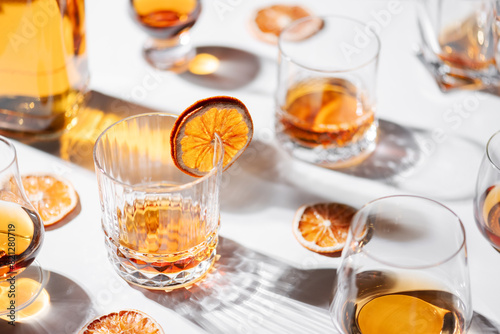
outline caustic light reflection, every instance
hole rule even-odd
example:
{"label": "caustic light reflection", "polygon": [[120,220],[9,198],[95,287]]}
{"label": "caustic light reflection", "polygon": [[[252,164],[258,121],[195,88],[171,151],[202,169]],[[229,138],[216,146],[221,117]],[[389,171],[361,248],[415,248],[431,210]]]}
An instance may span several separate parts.
{"label": "caustic light reflection", "polygon": [[42,313],[50,304],[50,296],[44,288],[34,300],[30,302],[34,295],[38,292],[41,287],[40,283],[34,280],[27,278],[18,278],[13,284],[7,280],[0,283],[0,309],[6,310],[14,304],[14,312],[15,320],[10,317],[9,314],[1,316],[0,318],[7,321],[11,321],[20,322],[25,321]]}
{"label": "caustic light reflection", "polygon": [[189,64],[189,71],[194,74],[199,75],[207,75],[215,73],[219,69],[220,62],[218,58],[210,54],[204,53],[200,53],[191,60]]}

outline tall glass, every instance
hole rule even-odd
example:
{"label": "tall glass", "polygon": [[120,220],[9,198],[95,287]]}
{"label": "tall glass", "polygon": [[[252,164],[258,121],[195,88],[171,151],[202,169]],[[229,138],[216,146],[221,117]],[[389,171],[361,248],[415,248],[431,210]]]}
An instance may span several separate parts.
{"label": "tall glass", "polygon": [[338,269],[334,300],[331,305],[331,315],[337,329],[342,333],[354,333],[358,334],[379,333],[389,334],[412,333],[439,334],[443,333],[456,334],[467,332],[472,315],[465,231],[460,219],[450,210],[437,202],[422,197],[406,196],[393,196],[379,199],[367,204],[354,216],[342,257],[342,263]]}
{"label": "tall glass", "polygon": [[129,0],[131,16],[149,36],[143,47],[143,54],[148,63],[154,67],[163,70],[169,70],[180,72],[186,69],[189,62],[194,56],[195,52],[191,45],[189,33],[190,30],[197,20],[201,12],[201,4],[200,0]]}
{"label": "tall glass", "polygon": [[376,34],[367,26],[355,20],[338,16],[328,17],[308,17],[296,21],[283,30],[279,38],[279,48],[280,52],[275,124],[277,139],[281,146],[293,156],[305,161],[327,167],[342,167],[356,162],[367,156],[375,149],[377,134],[376,103],[375,88],[380,42]]}
{"label": "tall glass", "polygon": [[89,77],[87,61],[84,0],[0,0],[0,133],[10,136],[34,138],[35,137],[55,137],[75,124],[77,112],[84,101]]}
{"label": "tall glass", "polygon": [[218,136],[215,147],[214,168],[205,176],[197,178],[186,175],[175,166],[171,158],[170,133],[176,119],[175,115],[153,113],[130,117],[116,123],[103,132],[96,142],[94,149],[94,159],[99,187],[102,215],[102,223],[109,258],[118,274],[129,282],[149,289],[170,289],[187,286],[202,278],[211,267],[215,259],[219,224],[219,191],[223,157],[222,144]]}
{"label": "tall glass", "polygon": [[496,132],[489,140],[487,144],[485,153],[478,173],[476,185],[476,191],[474,201],[474,213],[476,224],[483,235],[496,250],[500,252],[500,132]]}
{"label": "tall glass", "polygon": [[421,58],[437,79],[442,91],[454,88],[462,88],[478,89],[498,83],[499,78],[495,59],[498,43],[498,32],[495,27],[496,21],[496,0],[417,0],[419,30],[422,41]]}

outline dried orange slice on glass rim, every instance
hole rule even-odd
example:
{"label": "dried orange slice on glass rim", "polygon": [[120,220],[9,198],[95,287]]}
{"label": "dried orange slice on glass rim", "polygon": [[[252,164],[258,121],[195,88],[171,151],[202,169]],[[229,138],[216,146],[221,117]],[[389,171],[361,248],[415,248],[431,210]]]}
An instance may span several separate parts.
{"label": "dried orange slice on glass rim", "polygon": [[245,105],[236,98],[225,96],[216,96],[196,102],[179,115],[173,127],[170,138],[172,159],[177,167],[191,176],[200,177],[211,171],[214,167],[214,159],[216,140],[216,134],[220,137],[224,151],[223,164],[223,170],[229,168],[244,151],[251,141],[253,134],[253,125],[251,117]]}
{"label": "dried orange slice on glass rim", "polygon": [[78,203],[78,196],[72,184],[67,180],[59,176],[43,174],[22,175],[22,183],[29,200],[40,215],[43,222],[44,226],[49,226],[55,224],[64,218],[75,209]]}
{"label": "dried orange slice on glass rim", "polygon": [[310,250],[319,253],[333,253],[341,251],[345,245],[346,240],[352,218],[357,211],[356,209],[347,205],[339,203],[318,203],[314,204],[301,206],[296,212],[293,224],[293,233],[301,245]]}
{"label": "dried orange slice on glass rim", "polygon": [[82,328],[78,334],[120,334],[124,333],[131,334],[164,334],[164,332],[160,325],[152,318],[143,312],[132,310],[122,310],[124,311],[115,312],[96,318]]}

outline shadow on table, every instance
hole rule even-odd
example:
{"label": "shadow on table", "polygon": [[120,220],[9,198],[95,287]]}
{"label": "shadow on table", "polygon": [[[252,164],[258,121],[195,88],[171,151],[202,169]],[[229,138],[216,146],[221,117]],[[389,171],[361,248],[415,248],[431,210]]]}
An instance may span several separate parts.
{"label": "shadow on table", "polygon": [[197,56],[192,60],[188,70],[178,76],[183,79],[197,85],[213,89],[228,90],[233,90],[238,89],[248,84],[254,80],[261,70],[261,60],[254,54],[246,51],[234,48],[221,46],[200,46],[195,49]]}
{"label": "shadow on table", "polygon": [[[335,172],[371,180],[379,181],[403,191],[431,197],[442,200],[467,200],[473,197],[476,175],[483,152],[483,146],[467,138],[451,134],[446,134],[436,137],[432,130],[405,127],[386,120],[379,120],[379,140],[375,151],[367,158],[355,166],[335,170]],[[88,169],[94,171],[92,156],[93,145],[100,133],[110,125],[127,116],[158,111],[92,91],[86,107],[80,114],[78,124],[58,140],[27,143],[32,146]],[[295,162],[287,155],[270,143],[265,143],[256,138],[233,167],[223,174],[222,187],[230,181],[239,185],[247,183],[246,191],[236,196],[225,196],[223,188],[222,196],[231,201],[243,202],[242,196],[246,198],[250,204],[253,200],[265,204],[265,199],[271,196],[259,189],[258,184],[244,179],[251,174],[269,183],[287,183],[286,177],[301,177],[290,173],[290,168]],[[287,206],[298,204],[302,205],[304,201],[317,201],[323,199],[310,193],[302,193]],[[279,196],[273,200],[287,201],[291,199]],[[246,207],[233,202],[235,207]],[[229,185],[226,192],[233,188]],[[312,169],[306,166],[304,170]]]}
{"label": "shadow on table", "polygon": [[84,326],[88,319],[92,318],[96,315],[92,305],[92,302],[87,292],[74,281],[58,273],[49,271],[45,273],[49,277],[45,289],[50,297],[50,303],[46,309],[32,319],[29,319],[24,322],[16,322],[15,326],[9,325],[6,321],[0,320],[0,333],[25,334],[51,334],[55,333],[66,334],[73,334],[78,332],[80,328]]}
{"label": "shadow on table", "polygon": [[[296,161],[275,146],[255,139],[237,162],[236,168],[231,167],[223,177],[233,182],[233,175],[240,179],[235,181],[241,189],[245,189],[244,197],[251,197],[246,202],[265,202],[272,197],[263,191],[258,192],[254,189],[259,184],[252,178],[259,178],[270,184],[289,184],[293,186],[292,191],[314,187],[308,180],[321,175],[321,185],[328,185],[331,181],[334,188],[337,181],[334,175],[339,173],[380,182],[405,192],[428,196],[442,200],[470,200],[474,194],[476,176],[484,149],[480,144],[467,138],[449,134],[436,138],[432,131],[402,126],[386,120],[380,120],[378,142],[375,151],[363,161],[356,165],[346,168],[331,170]],[[235,207],[241,207],[243,202],[231,195],[228,200],[236,203]],[[311,200],[321,200],[308,193],[299,195]],[[279,201],[280,197],[270,199],[274,202]],[[224,188],[222,194],[224,200]]]}
{"label": "shadow on table", "polygon": [[494,322],[488,319],[482,315],[474,311],[471,326],[468,333],[471,334],[500,334],[500,324]]}
{"label": "shadow on table", "polygon": [[150,299],[176,312],[210,333],[290,333],[294,332],[309,333],[325,333],[333,330],[328,311],[335,274],[335,269],[316,269],[308,270],[298,269],[247,248],[226,238],[221,238],[217,251],[221,256],[205,280],[188,289],[175,290],[168,293],[146,290],[135,287]]}
{"label": "shadow on table", "polygon": [[89,170],[94,171],[93,157],[92,156],[94,144],[100,134],[110,125],[126,117],[144,113],[158,112],[159,111],[119,99],[106,95],[96,91],[91,91],[88,96],[85,106],[79,113],[77,124],[59,138],[55,140],[33,141],[22,141],[31,146],[76,164]]}

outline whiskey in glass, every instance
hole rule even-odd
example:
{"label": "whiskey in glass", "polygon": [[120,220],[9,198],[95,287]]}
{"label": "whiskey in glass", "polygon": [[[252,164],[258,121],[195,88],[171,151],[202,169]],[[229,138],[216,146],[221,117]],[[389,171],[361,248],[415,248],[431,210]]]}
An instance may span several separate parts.
{"label": "whiskey in glass", "polygon": [[[291,24],[280,34],[279,41],[280,52],[275,124],[277,138],[282,147],[293,156],[304,161],[331,168],[343,167],[360,161],[371,153],[376,147],[377,129],[377,120],[375,112],[375,96],[376,76],[380,43],[376,34],[362,23],[343,17],[329,16],[331,17],[309,17],[298,20]],[[361,39],[363,44],[359,45]]]}
{"label": "whiskey in glass", "polygon": [[219,190],[223,155],[221,141],[216,137],[214,168],[205,176],[198,178],[187,175],[176,167],[171,157],[170,134],[177,117],[173,115],[157,113],[132,116],[116,123],[102,133],[97,141],[94,150],[94,159],[99,187],[102,212],[102,222],[109,259],[119,275],[127,281],[145,288],[167,290],[188,286],[203,278],[215,261],[219,222]]}

